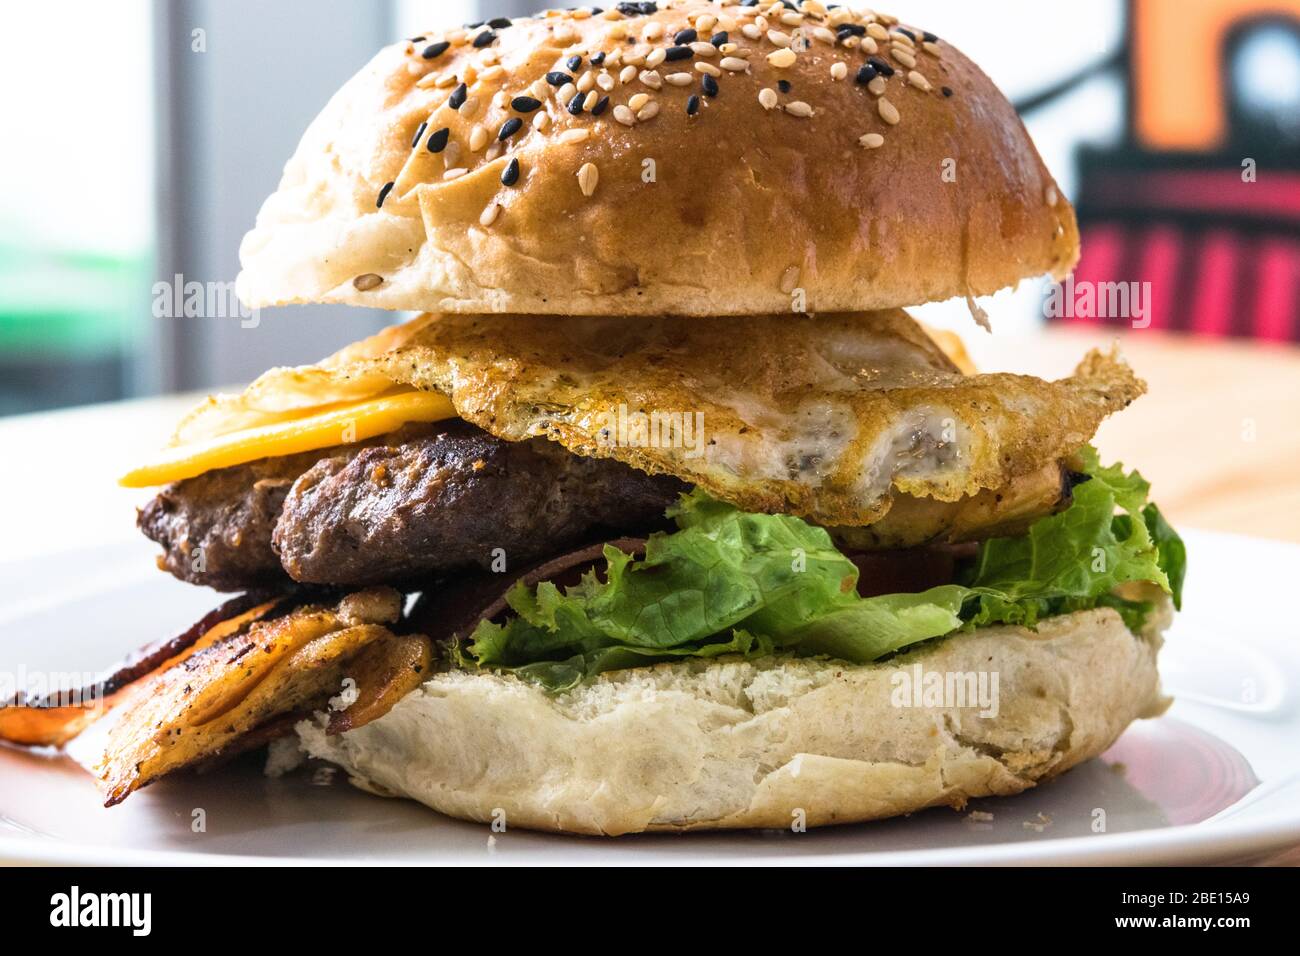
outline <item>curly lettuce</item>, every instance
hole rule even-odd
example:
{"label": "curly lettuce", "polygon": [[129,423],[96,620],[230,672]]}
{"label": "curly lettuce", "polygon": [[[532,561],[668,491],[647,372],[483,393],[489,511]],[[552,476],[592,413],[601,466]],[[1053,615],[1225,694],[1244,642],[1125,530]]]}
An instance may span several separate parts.
{"label": "curly lettuce", "polygon": [[1149,485],[1140,475],[1117,466],[1103,467],[1091,447],[1080,455],[1086,480],[1075,488],[1070,508],[1035,522],[1024,536],[988,540],[957,582],[918,593],[859,597],[857,566],[835,547],[827,531],[791,516],[746,513],[697,491],[683,496],[669,512],[679,530],[651,537],[641,558],[607,546],[603,573],[588,572],[577,585],[562,589],[547,581],[530,588],[520,583],[506,597],[513,615],[503,623],[484,621],[452,650],[460,666],[506,670],[560,692],[601,672],[685,658],[710,658],[725,654],[758,657],[780,651],[867,663],[922,641],[997,622],[1032,626],[1043,617],[1099,606],[1114,607],[1133,630],[1141,627],[1150,606],[1115,594],[1120,585],[1143,580],[1164,589],[1179,607],[1186,560],[1184,544],[1148,499]]}

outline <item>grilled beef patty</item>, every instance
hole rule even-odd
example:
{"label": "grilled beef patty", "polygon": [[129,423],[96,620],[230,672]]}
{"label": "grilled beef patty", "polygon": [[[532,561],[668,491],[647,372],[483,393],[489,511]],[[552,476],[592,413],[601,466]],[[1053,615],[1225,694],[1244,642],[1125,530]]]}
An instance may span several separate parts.
{"label": "grilled beef patty", "polygon": [[602,534],[641,533],[664,526],[663,512],[686,486],[674,477],[651,476],[615,461],[580,458],[544,438],[508,443],[464,422],[414,425],[370,442],[256,462],[213,472],[169,486],[141,511],[138,522],[145,534],[165,548],[159,565],[186,581],[228,591],[296,582],[348,586],[421,580],[431,574],[492,565],[498,553],[510,568],[542,558]]}

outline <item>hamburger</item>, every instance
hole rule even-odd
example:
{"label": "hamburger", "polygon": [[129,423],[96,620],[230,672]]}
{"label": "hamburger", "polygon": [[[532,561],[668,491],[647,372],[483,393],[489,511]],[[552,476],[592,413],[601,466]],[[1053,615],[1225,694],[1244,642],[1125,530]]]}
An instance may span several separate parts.
{"label": "hamburger", "polygon": [[18,744],[68,746],[96,774],[111,805],[158,778],[269,744],[277,763],[305,755],[339,764],[358,785],[466,819],[586,834],[851,823],[1022,791],[1104,751],[1132,721],[1164,710],[1155,657],[1180,596],[1186,553],[1137,472],[1104,462],[1090,444],[1098,425],[1146,388],[1117,353],[1092,352],[1062,381],[975,372],[956,338],[930,332],[902,309],[934,300],[981,297],[1040,274],[1065,277],[1079,256],[1076,220],[1010,104],[975,65],[940,36],[885,15],[821,4],[681,1],[555,11],[417,36],[381,51],[313,122],[241,248],[240,295],[249,306],[334,302],[422,313],[308,367],[271,369],[240,394],[213,396],[181,421],[169,446],[122,479],[129,487],[159,487],[137,518],[172,576],[235,595],[186,632],[148,647],[103,676],[94,709],[18,698],[0,713],[0,736]]}

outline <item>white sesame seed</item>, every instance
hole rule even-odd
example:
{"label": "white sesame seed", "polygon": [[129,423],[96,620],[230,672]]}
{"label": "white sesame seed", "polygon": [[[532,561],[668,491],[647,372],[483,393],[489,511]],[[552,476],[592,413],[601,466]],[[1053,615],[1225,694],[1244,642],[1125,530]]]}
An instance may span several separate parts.
{"label": "white sesame seed", "polygon": [[540,111],[533,116],[532,125],[537,131],[542,131],[546,129],[550,122],[550,118],[549,114]]}
{"label": "white sesame seed", "polygon": [[910,85],[923,91],[928,92],[932,90],[932,86],[926,77],[916,70],[911,70],[908,75],[908,81]]}
{"label": "white sesame seed", "polygon": [[609,92],[613,90],[616,84],[615,78],[607,72],[603,72],[596,77],[596,84],[603,92]]}
{"label": "white sesame seed", "polygon": [[462,116],[467,119],[471,119],[476,116],[480,105],[478,98],[474,96],[469,96],[462,105],[459,111]]}
{"label": "white sesame seed", "polygon": [[775,108],[778,104],[778,95],[775,90],[768,88],[764,88],[759,91],[758,98],[760,103],[765,109],[770,110]]}
{"label": "white sesame seed", "polygon": [[449,169],[444,172],[442,177],[444,181],[450,181],[458,178],[466,174],[468,170],[462,167],[456,167],[458,168]]}
{"label": "white sesame seed", "polygon": [[658,115],[660,108],[658,101],[652,100],[643,107],[636,113],[638,121],[646,121]]}
{"label": "white sesame seed", "polygon": [[655,90],[661,89],[663,85],[663,81],[661,75],[656,71],[644,71],[639,74],[639,79],[642,84]]}
{"label": "white sesame seed", "polygon": [[875,149],[881,147],[884,143],[884,138],[881,134],[875,133],[869,133],[859,138],[859,143],[866,148],[871,149]]}
{"label": "white sesame seed", "polygon": [[619,81],[624,84],[632,82],[635,78],[638,71],[634,65],[629,65],[624,67],[619,76]]}
{"label": "white sesame seed", "polygon": [[584,196],[590,198],[596,190],[599,178],[599,172],[597,167],[593,163],[587,162],[578,171],[577,176],[580,188]]}
{"label": "white sesame seed", "polygon": [[717,48],[711,43],[703,41],[697,41],[689,44],[690,48],[695,55],[703,57],[710,58],[717,56],[719,52]]}
{"label": "white sesame seed", "polygon": [[556,90],[556,100],[562,104],[567,104],[577,93],[576,85],[570,82],[563,85]]}
{"label": "white sesame seed", "polygon": [[461,148],[459,144],[453,141],[448,144],[441,154],[444,162],[444,168],[451,168],[456,166],[459,160],[461,152]]}
{"label": "white sesame seed", "polygon": [[380,275],[372,273],[368,273],[354,277],[353,284],[354,288],[359,291],[368,291],[377,287],[382,284],[384,280]]}
{"label": "white sesame seed", "polygon": [[860,39],[859,49],[869,55],[874,55],[878,53],[879,49],[876,41],[872,38],[868,36]]}
{"label": "white sesame seed", "polygon": [[496,219],[501,209],[500,203],[495,202],[491,202],[483,211],[479,219],[480,225],[486,228],[491,226]]}
{"label": "white sesame seed", "polygon": [[884,76],[876,76],[867,85],[868,90],[874,95],[879,96],[883,96],[887,89],[887,84]]}
{"label": "white sesame seed", "polygon": [[831,75],[834,80],[842,80],[846,78],[848,70],[847,66],[843,61],[838,61],[831,65],[830,71]]}
{"label": "white sesame seed", "polygon": [[565,130],[558,138],[559,142],[570,145],[586,141],[590,135],[590,129],[583,127]]}
{"label": "white sesame seed", "polygon": [[485,161],[491,162],[500,156],[505,150],[505,144],[498,140],[492,142],[485,154]]}
{"label": "white sesame seed", "polygon": [[472,152],[478,152],[485,148],[488,143],[489,138],[489,134],[486,128],[480,124],[473,126],[469,138],[469,147]]}
{"label": "white sesame seed", "polygon": [[663,63],[666,58],[666,51],[662,48],[655,48],[646,58],[645,63],[645,67],[649,69],[654,69]]}
{"label": "white sesame seed", "polygon": [[921,48],[926,52],[936,57],[940,56],[941,52],[939,47],[936,43],[929,41],[924,41]]}
{"label": "white sesame seed", "polygon": [[792,39],[789,35],[783,32],[775,30],[769,30],[767,34],[767,38],[770,42],[779,47],[789,47]]}
{"label": "white sesame seed", "polygon": [[836,43],[836,36],[832,31],[825,27],[818,27],[813,30],[813,36],[822,42],[832,45]]}
{"label": "white sesame seed", "polygon": [[709,14],[705,14],[698,17],[695,22],[696,28],[702,33],[707,33],[717,24],[718,20],[716,16]]}
{"label": "white sesame seed", "polygon": [[591,90],[587,94],[583,102],[583,109],[589,113],[596,105],[600,100],[599,92],[595,90]]}
{"label": "white sesame seed", "polygon": [[637,93],[630,98],[627,105],[634,113],[640,110],[650,99],[649,94],[643,93]]}
{"label": "white sesame seed", "polygon": [[905,33],[899,32],[894,32],[891,36],[891,40],[896,43],[906,46],[910,48],[914,48],[915,44],[912,38]]}
{"label": "white sesame seed", "polygon": [[804,118],[812,116],[814,112],[813,108],[805,102],[801,101],[793,101],[786,104],[785,108],[786,112],[794,116]]}
{"label": "white sesame seed", "polygon": [[576,86],[577,92],[584,93],[589,92],[595,86],[595,77],[590,71],[586,71],[577,79]]}
{"label": "white sesame seed", "polygon": [[636,121],[635,113],[628,106],[620,104],[614,107],[613,114],[615,120],[621,124],[630,127],[634,125]]}
{"label": "white sesame seed", "polygon": [[783,24],[789,26],[798,26],[802,24],[803,20],[803,16],[797,12],[787,11],[781,14],[780,20]]}
{"label": "white sesame seed", "polygon": [[722,70],[710,63],[699,61],[693,65],[698,72],[717,77],[722,75]]}
{"label": "white sesame seed", "polygon": [[498,64],[490,67],[480,73],[478,78],[480,82],[489,82],[501,78],[505,73],[505,68]]}
{"label": "white sesame seed", "polygon": [[743,59],[735,57],[724,57],[720,62],[720,66],[725,70],[732,72],[744,72],[748,70],[749,66],[747,61]]}
{"label": "white sesame seed", "polygon": [[793,50],[787,49],[780,49],[768,55],[767,59],[770,64],[777,68],[787,68],[793,65],[797,61],[797,56]]}
{"label": "white sesame seed", "polygon": [[747,38],[753,40],[759,40],[762,36],[762,30],[755,24],[751,23],[741,27],[741,33]]}
{"label": "white sesame seed", "polygon": [[882,96],[877,102],[878,110],[880,117],[887,123],[891,125],[896,125],[900,120],[900,115],[898,110],[887,97]]}
{"label": "white sesame seed", "polygon": [[664,23],[653,21],[647,24],[642,34],[644,39],[649,42],[653,42],[663,36],[664,32]]}
{"label": "white sesame seed", "polygon": [[694,81],[694,74],[685,72],[668,74],[664,79],[669,84],[682,87],[691,85]]}
{"label": "white sesame seed", "polygon": [[910,69],[915,68],[916,64],[915,58],[910,52],[900,47],[896,46],[891,49],[891,54],[894,59],[905,67]]}
{"label": "white sesame seed", "polygon": [[878,41],[885,41],[889,39],[889,33],[884,27],[877,23],[871,23],[866,26],[868,36]]}

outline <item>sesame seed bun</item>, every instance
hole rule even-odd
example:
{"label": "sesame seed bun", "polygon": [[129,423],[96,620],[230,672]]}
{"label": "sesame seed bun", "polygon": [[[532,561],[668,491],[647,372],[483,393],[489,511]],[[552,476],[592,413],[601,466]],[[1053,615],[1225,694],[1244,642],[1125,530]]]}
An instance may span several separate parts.
{"label": "sesame seed bun", "polygon": [[547,14],[416,38],[385,48],[333,98],[309,129],[241,248],[240,296],[251,307],[316,301],[439,312],[740,315],[788,312],[800,289],[808,311],[875,310],[998,291],[1028,276],[1067,273],[1078,257],[1076,220],[1010,104],[982,72],[945,40],[882,15],[862,16],[807,0],[797,9],[684,0]]}
{"label": "sesame seed bun", "polygon": [[[1155,658],[1172,611],[1163,597],[1141,636],[1130,632],[1113,609],[1089,610],[1047,619],[1035,631],[1000,625],[926,644],[914,652],[871,665],[780,657],[755,660],[690,661],[612,672],[555,698],[512,676],[451,671],[436,675],[373,723],[333,737],[309,720],[297,726],[306,751],[344,766],[355,783],[379,793],[409,797],[452,816],[524,828],[605,835],[648,831],[789,826],[803,818],[809,826],[849,823],[900,815],[934,806],[963,807],[969,798],[1016,794],[1104,752],[1134,719],[1159,715],[1169,703],[1160,690]],[[996,701],[996,714],[967,700],[917,700],[917,667],[923,675],[985,679],[984,702]],[[897,695],[910,679],[914,690]]]}

